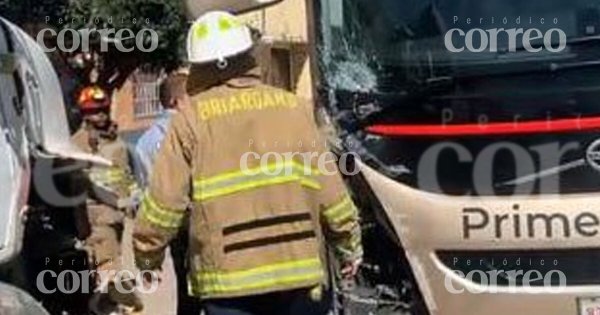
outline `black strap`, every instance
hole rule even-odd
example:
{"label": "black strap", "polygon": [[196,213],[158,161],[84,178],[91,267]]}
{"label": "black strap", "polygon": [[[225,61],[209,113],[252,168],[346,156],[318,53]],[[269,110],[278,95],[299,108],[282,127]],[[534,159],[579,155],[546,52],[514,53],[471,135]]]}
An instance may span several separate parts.
{"label": "black strap", "polygon": [[300,213],[296,214],[292,214],[279,216],[276,217],[259,219],[248,222],[232,225],[224,228],[222,232],[224,236],[244,231],[276,225],[295,222],[308,221],[312,219],[310,213]]}
{"label": "black strap", "polygon": [[315,231],[311,230],[309,231],[280,235],[281,236],[268,237],[247,241],[230,244],[224,247],[224,252],[227,253],[253,248],[266,246],[303,240],[314,238],[316,237]]}

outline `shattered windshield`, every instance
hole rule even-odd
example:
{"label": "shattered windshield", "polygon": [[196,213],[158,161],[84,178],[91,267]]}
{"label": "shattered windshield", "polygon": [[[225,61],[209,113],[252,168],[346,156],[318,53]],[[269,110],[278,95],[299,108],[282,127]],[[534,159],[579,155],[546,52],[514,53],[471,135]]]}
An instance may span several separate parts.
{"label": "shattered windshield", "polygon": [[[360,153],[363,161],[395,179],[422,190],[455,194],[510,194],[521,188],[520,179],[537,172],[523,172],[510,151],[527,152],[527,163],[546,176],[540,178],[556,178],[559,183],[550,189],[541,184],[541,179],[528,180],[540,193],[600,191],[597,175],[583,162],[568,171],[560,165],[582,161],[586,149],[598,136],[600,116],[600,0],[547,0],[543,1],[491,0],[314,0],[319,74],[318,87],[320,102],[331,115],[346,149]],[[516,146],[502,149],[489,164],[494,171],[490,176],[491,188],[477,191],[473,163],[464,162],[453,150],[444,150],[437,161],[444,161],[436,167],[420,168],[424,156],[438,146],[450,143],[471,157],[485,156],[489,147]],[[575,148],[549,162],[547,154],[539,154],[534,150],[544,147],[566,145]],[[421,180],[418,169],[434,169],[435,180]]]}
{"label": "shattered windshield", "polygon": [[325,78],[330,86],[350,90],[393,90],[406,85],[419,84],[431,79],[459,76],[506,73],[522,70],[514,66],[516,61],[532,60],[548,62],[559,62],[571,57],[573,49],[564,42],[580,39],[597,40],[600,33],[600,2],[592,0],[558,0],[536,1],[504,0],[411,0],[407,1],[387,0],[320,0],[317,7],[320,11],[322,66],[328,74]]}
{"label": "shattered windshield", "polygon": [[389,122],[413,121],[427,123],[439,123],[445,112],[453,112],[453,123],[476,123],[482,115],[486,121],[536,120],[544,117],[555,119],[594,116],[600,114],[600,108],[595,101],[599,97],[596,86],[600,83],[598,50],[600,43],[600,2],[592,0],[551,0],[540,2],[526,2],[515,0],[414,0],[406,1],[384,0],[318,0],[318,46],[321,75],[321,86],[338,92],[365,93],[371,98],[379,98],[374,112],[384,117],[374,117]]}

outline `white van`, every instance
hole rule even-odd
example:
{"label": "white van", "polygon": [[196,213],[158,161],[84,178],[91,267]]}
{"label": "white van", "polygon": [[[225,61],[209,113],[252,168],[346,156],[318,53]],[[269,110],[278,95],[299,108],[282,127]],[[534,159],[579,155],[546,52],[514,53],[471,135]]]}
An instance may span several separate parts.
{"label": "white van", "polygon": [[[0,17],[0,180],[2,184],[0,191],[0,271],[3,275],[2,281],[10,282],[17,280],[6,276],[6,271],[19,255],[22,249],[26,218],[27,218],[34,174],[32,167],[32,161],[38,158],[50,159],[71,159],[103,164],[110,164],[108,160],[82,152],[70,142],[66,112],[58,78],[49,60],[36,42],[19,28]],[[0,314],[28,314],[43,315],[47,313],[42,306],[25,292],[7,283],[0,283]],[[50,178],[54,175],[50,172],[41,175]],[[17,279],[23,275],[15,274]]]}

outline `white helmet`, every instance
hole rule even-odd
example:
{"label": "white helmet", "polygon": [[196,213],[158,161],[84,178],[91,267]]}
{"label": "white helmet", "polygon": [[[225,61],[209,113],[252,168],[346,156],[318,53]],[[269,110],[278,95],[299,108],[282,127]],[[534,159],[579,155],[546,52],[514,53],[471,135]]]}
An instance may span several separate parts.
{"label": "white helmet", "polygon": [[218,67],[223,68],[227,66],[226,58],[240,54],[251,49],[253,45],[250,29],[241,22],[234,16],[226,12],[220,11],[213,11],[203,15],[195,21],[188,32],[187,41],[187,56],[189,62],[199,64],[213,62],[218,62]]}

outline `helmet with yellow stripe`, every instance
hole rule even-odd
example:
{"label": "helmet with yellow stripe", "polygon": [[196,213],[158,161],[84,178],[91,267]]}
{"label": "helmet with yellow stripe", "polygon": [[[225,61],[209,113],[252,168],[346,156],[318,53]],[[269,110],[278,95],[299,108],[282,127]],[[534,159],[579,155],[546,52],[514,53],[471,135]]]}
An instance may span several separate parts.
{"label": "helmet with yellow stripe", "polygon": [[187,55],[189,63],[202,64],[216,62],[220,69],[227,67],[227,58],[235,56],[245,52],[251,49],[253,45],[251,30],[236,17],[226,12],[220,11],[212,11],[203,15],[195,21],[188,32],[187,41]]}

